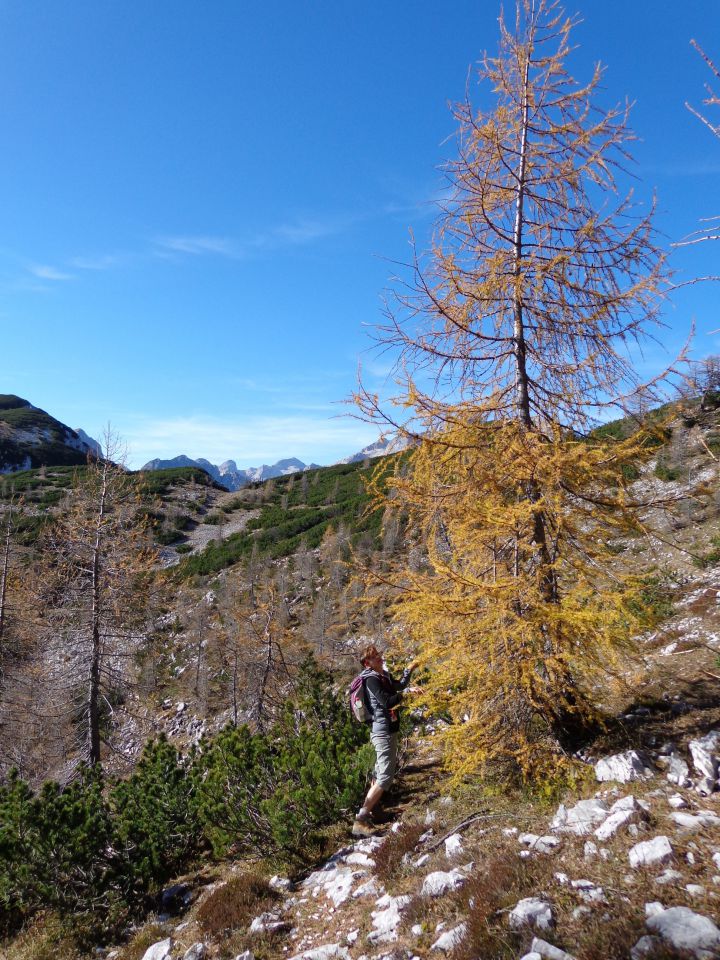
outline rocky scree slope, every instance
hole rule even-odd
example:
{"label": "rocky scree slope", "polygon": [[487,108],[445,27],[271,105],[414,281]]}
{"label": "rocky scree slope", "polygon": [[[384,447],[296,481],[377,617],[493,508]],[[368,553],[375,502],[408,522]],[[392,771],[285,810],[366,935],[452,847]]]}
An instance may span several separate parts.
{"label": "rocky scree slope", "polygon": [[237,909],[250,875],[258,877],[259,865],[232,864],[223,876],[185,879],[179,915],[160,914],[124,947],[108,952],[108,960],[158,960],[207,958],[321,960],[384,960],[502,958],[549,960],[682,957],[709,960],[720,955],[720,725],[691,740],[668,742],[646,753],[631,750],[604,757],[588,767],[588,781],[582,793],[570,793],[554,812],[517,794],[503,796],[438,795],[432,767],[432,737],[438,723],[430,723],[413,748],[425,761],[407,769],[400,791],[398,818],[378,836],[347,844],[306,874],[291,878],[266,874],[261,896]]}

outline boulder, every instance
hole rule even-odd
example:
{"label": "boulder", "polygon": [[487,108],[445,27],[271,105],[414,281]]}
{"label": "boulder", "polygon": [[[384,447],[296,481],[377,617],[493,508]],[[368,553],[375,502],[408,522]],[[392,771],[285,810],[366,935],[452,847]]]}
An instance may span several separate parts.
{"label": "boulder", "polygon": [[547,901],[536,897],[529,897],[519,901],[509,914],[509,924],[514,929],[521,929],[525,927],[530,927],[535,929],[548,930],[552,928],[554,921],[551,904]]}
{"label": "boulder", "polygon": [[709,960],[720,952],[720,929],[708,918],[693,911],[686,907],[671,907],[648,918],[646,924],[650,932],[660,937],[663,943],[679,951],[687,951],[700,960]]}
{"label": "boulder", "polygon": [[431,950],[439,950],[445,952],[450,952],[461,942],[465,935],[467,928],[466,923],[460,923],[459,925],[447,931],[443,932],[431,946]]}
{"label": "boulder", "polygon": [[668,799],[668,803],[674,810],[678,810],[682,809],[687,808],[688,805],[686,800],[679,794],[672,794]]}
{"label": "boulder", "polygon": [[567,808],[561,803],[551,823],[551,829],[556,832],[570,832],[580,836],[588,834],[608,817],[610,810],[607,804],[602,799],[595,798],[581,801],[572,807]]}
{"label": "boulder", "polygon": [[173,946],[173,938],[167,938],[154,944],[147,949],[141,960],[170,960]]}
{"label": "boulder", "polygon": [[634,781],[651,779],[654,774],[649,758],[645,754],[632,750],[601,759],[595,766],[596,779],[601,782],[614,781],[625,783]]}
{"label": "boulder", "polygon": [[652,866],[666,863],[673,858],[673,851],[669,839],[662,835],[647,841],[642,841],[631,848],[628,854],[631,867],[635,868]]}

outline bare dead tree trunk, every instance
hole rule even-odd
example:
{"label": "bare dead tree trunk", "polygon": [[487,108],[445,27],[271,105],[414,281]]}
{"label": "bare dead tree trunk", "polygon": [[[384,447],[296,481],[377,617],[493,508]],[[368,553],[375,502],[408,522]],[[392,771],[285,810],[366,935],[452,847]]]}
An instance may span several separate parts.
{"label": "bare dead tree trunk", "polygon": [[[7,514],[3,554],[3,560],[2,569],[0,573],[0,643],[2,643],[4,632],[6,609],[7,585],[9,570],[10,550],[12,529],[13,511],[13,504],[11,500]],[[0,654],[3,652],[0,647]]]}

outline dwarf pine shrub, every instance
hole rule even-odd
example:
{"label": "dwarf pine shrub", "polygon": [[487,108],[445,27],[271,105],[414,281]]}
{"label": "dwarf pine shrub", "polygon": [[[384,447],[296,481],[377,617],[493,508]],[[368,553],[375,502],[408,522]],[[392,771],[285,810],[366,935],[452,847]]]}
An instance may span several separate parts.
{"label": "dwarf pine shrub", "polygon": [[210,846],[218,858],[235,851],[300,858],[318,827],[331,823],[361,799],[372,760],[365,727],[355,724],[342,698],[333,692],[331,676],[309,659],[301,668],[294,697],[288,701],[275,724],[265,732],[253,732],[247,727],[227,727],[186,759],[164,738],[148,744],[131,778],[106,784],[100,767],[81,768],[74,782],[64,786],[49,781],[36,793],[14,772],[0,789],[0,936],[10,935],[40,910],[52,909],[65,918],[73,918],[79,930],[105,934],[146,911],[164,883],[191,867],[203,849]]}

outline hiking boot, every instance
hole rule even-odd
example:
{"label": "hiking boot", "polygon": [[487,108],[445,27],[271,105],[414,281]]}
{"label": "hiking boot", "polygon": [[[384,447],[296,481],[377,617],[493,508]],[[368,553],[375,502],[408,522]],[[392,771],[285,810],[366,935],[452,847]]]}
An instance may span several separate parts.
{"label": "hiking boot", "polygon": [[376,828],[371,819],[363,817],[364,818],[356,818],[352,828],[352,837],[362,838],[374,836],[376,832]]}

